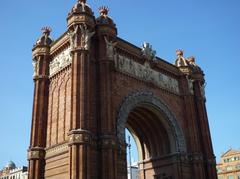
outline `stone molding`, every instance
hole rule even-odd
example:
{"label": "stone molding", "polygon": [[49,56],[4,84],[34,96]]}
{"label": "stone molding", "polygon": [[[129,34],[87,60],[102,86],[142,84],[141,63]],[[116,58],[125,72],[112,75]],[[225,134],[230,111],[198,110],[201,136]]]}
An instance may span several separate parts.
{"label": "stone molding", "polygon": [[166,116],[165,121],[166,119],[168,124],[171,129],[171,131],[175,137],[176,148],[177,152],[183,152],[183,153],[187,151],[185,139],[183,132],[176,118],[170,110],[168,106],[161,101],[161,100],[154,96],[152,92],[144,91],[136,91],[129,94],[129,95],[125,97],[118,111],[117,122],[117,136],[120,141],[125,141],[125,125],[129,114],[131,110],[132,110],[139,105],[143,104],[146,105],[146,104],[152,106],[161,112]]}
{"label": "stone molding", "polygon": [[63,153],[68,151],[68,145],[66,142],[65,144],[59,145],[52,148],[46,149],[46,153],[45,158],[47,158],[58,155],[59,154]]}

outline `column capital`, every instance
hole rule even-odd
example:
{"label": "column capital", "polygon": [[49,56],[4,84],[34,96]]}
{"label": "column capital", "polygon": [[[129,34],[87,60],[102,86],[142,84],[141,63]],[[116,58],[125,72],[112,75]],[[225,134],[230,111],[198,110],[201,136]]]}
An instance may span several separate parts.
{"label": "column capital", "polygon": [[31,147],[33,148],[29,148],[28,153],[28,160],[35,160],[33,159],[37,160],[44,159],[45,155],[45,149],[41,147]]}
{"label": "column capital", "polygon": [[69,146],[74,145],[90,145],[92,142],[93,135],[90,131],[81,129],[77,129],[75,130],[71,130],[68,135],[69,135]]}

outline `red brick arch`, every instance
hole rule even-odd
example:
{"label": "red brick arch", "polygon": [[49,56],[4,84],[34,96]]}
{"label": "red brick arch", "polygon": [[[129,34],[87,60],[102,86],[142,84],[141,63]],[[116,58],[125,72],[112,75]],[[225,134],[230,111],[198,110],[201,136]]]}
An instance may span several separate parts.
{"label": "red brick arch", "polygon": [[160,115],[164,116],[161,122],[162,122],[167,131],[169,138],[170,136],[171,142],[171,152],[175,152],[173,153],[179,152],[183,153],[186,152],[186,144],[184,135],[182,130],[177,120],[174,115],[166,104],[159,99],[153,95],[153,93],[145,91],[136,92],[133,92],[126,97],[123,101],[119,109],[117,119],[117,126],[116,132],[117,130],[117,136],[119,140],[124,141],[125,139],[125,129],[129,114],[136,108],[141,106],[149,109],[153,111],[156,115]]}

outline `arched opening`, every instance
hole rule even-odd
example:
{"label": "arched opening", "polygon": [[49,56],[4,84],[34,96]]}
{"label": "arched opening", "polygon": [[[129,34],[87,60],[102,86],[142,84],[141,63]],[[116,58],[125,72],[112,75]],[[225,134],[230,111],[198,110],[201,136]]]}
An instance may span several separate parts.
{"label": "arched opening", "polygon": [[125,135],[125,129],[128,129],[132,135],[137,146],[139,159],[138,168],[139,166],[139,179],[156,179],[165,178],[163,179],[179,178],[178,173],[179,168],[179,164],[178,160],[179,154],[186,151],[185,142],[182,131],[179,125],[174,116],[166,105],[156,98],[150,93],[141,93],[139,94],[134,94],[125,99],[119,111],[117,131],[119,140],[126,144]]}

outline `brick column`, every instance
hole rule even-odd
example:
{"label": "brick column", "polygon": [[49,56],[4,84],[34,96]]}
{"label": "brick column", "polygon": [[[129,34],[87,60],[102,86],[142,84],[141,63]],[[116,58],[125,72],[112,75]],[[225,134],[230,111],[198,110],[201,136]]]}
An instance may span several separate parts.
{"label": "brick column", "polygon": [[[99,46],[98,52],[99,60],[98,58],[99,72],[99,82],[100,80],[99,87],[100,112],[99,125],[99,147],[101,151],[100,161],[101,165],[101,171],[99,171],[102,179],[117,179],[117,154],[118,150],[117,143],[118,145],[116,134],[116,124],[113,118],[113,114],[111,97],[112,89],[112,75],[114,67],[114,61],[113,56],[109,57],[106,51],[107,50],[105,38],[115,38],[110,36],[104,32],[99,33],[98,40]],[[112,42],[112,39],[107,39]],[[101,31],[100,27],[98,30]]]}
{"label": "brick column", "polygon": [[216,169],[216,163],[212,145],[209,127],[207,113],[205,103],[206,102],[204,88],[204,79],[200,79],[202,80],[197,80],[194,82],[195,102],[196,109],[198,120],[198,124],[202,141],[201,141],[203,152],[203,160],[205,167],[206,177],[208,178],[215,179],[217,178]]}
{"label": "brick column", "polygon": [[184,161],[184,162],[188,162],[192,164],[192,169],[195,176],[198,176],[199,179],[205,179],[206,177],[204,169],[204,163],[203,163],[201,151],[202,151],[200,143],[201,140],[200,135],[198,124],[196,116],[195,107],[194,93],[193,84],[194,80],[193,79],[192,80],[190,75],[188,75],[184,74],[181,78],[181,80],[182,92],[185,104],[184,110],[185,117],[185,119],[186,117],[184,129],[185,127],[187,129],[187,133],[186,137],[188,142],[188,150],[189,154]]}
{"label": "brick column", "polygon": [[91,137],[91,133],[89,130],[89,117],[88,113],[89,109],[89,72],[90,74],[89,67],[90,63],[89,58],[89,51],[85,49],[81,48],[74,48],[72,51],[72,91],[71,95],[72,99],[71,104],[72,108],[71,115],[71,130],[69,133],[70,141],[69,139],[70,165],[70,179],[86,179],[90,178],[89,172],[90,168],[89,161],[90,156],[89,155],[90,150],[89,148]]}
{"label": "brick column", "polygon": [[38,44],[34,47],[33,52],[34,77],[34,96],[33,105],[32,120],[31,135],[30,146],[28,151],[29,169],[29,179],[44,179],[45,158],[45,154],[47,126],[48,93],[49,81],[48,77],[49,71],[49,64],[50,58],[49,54],[50,48],[50,44],[47,43],[48,37],[49,34],[45,34],[47,33],[45,28],[45,32],[42,38],[40,40]]}

